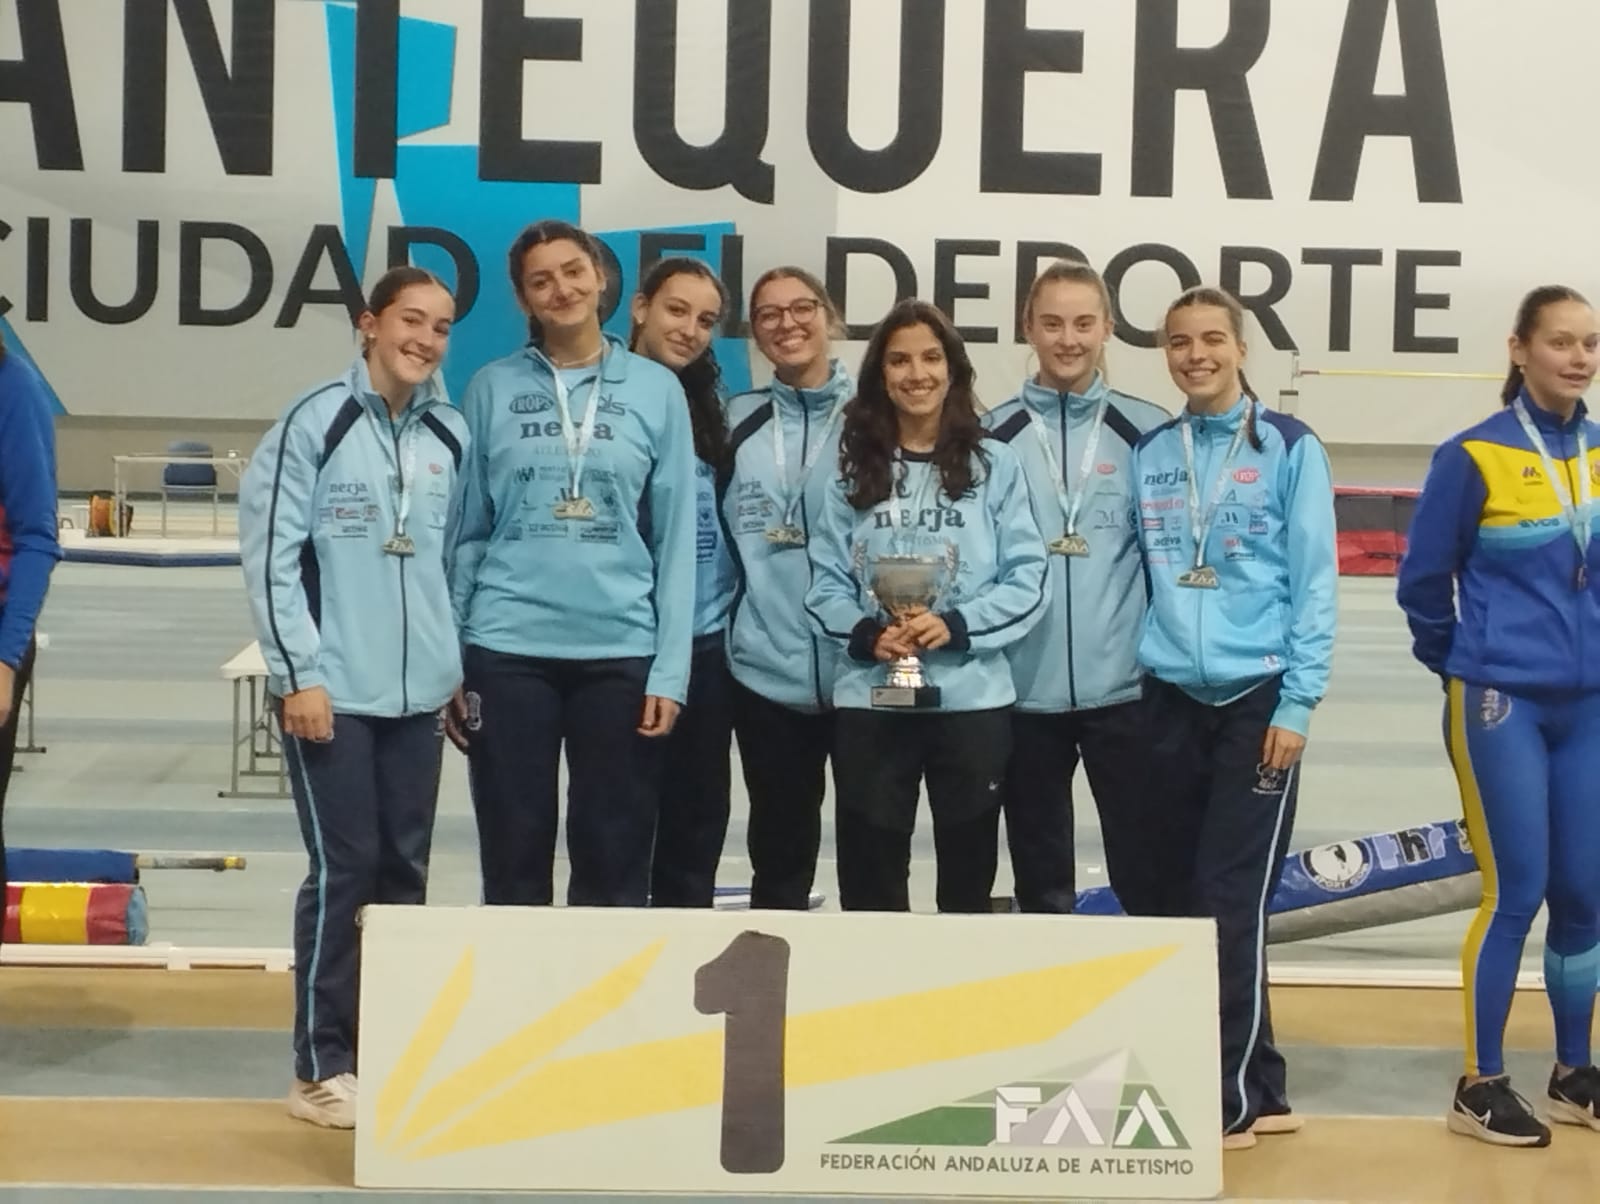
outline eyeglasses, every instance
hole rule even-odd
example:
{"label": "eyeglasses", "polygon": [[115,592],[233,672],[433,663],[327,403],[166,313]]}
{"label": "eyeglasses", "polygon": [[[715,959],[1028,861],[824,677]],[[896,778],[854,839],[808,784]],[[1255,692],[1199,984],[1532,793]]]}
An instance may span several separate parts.
{"label": "eyeglasses", "polygon": [[751,316],[752,326],[763,329],[774,329],[780,325],[785,314],[789,314],[795,323],[801,325],[809,323],[816,315],[821,305],[815,298],[802,298],[784,306],[764,305],[755,309]]}

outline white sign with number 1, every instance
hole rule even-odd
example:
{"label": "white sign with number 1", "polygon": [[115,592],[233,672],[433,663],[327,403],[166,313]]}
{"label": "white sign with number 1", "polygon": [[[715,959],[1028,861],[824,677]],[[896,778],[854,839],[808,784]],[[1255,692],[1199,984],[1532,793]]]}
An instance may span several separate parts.
{"label": "white sign with number 1", "polygon": [[1222,1191],[1216,974],[1210,921],[997,915],[959,916],[522,908],[369,907],[364,916],[357,1185],[411,1189],[660,1191],[693,1194],[803,1193],[1205,1199]]}

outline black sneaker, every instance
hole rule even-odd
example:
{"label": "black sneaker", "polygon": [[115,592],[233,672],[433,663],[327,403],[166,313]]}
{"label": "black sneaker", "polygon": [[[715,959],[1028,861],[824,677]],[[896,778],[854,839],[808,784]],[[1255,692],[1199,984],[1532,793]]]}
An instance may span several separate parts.
{"label": "black sneaker", "polygon": [[1585,1125],[1592,1129],[1600,1130],[1600,1070],[1592,1065],[1575,1069],[1558,1078],[1553,1069],[1547,1091],[1549,1099],[1548,1109],[1551,1120],[1566,1124]]}
{"label": "black sneaker", "polygon": [[1550,1145],[1551,1130],[1538,1119],[1529,1103],[1510,1087],[1509,1077],[1504,1075],[1468,1086],[1465,1076],[1459,1080],[1452,1106],[1446,1120],[1450,1131],[1495,1145],[1521,1147],[1544,1147]]}

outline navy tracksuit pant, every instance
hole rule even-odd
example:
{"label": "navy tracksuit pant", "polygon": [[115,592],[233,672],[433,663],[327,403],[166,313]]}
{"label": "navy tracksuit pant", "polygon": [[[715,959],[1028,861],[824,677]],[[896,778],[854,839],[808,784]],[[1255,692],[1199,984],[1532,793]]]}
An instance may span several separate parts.
{"label": "navy tracksuit pant", "polygon": [[828,765],[834,754],[836,730],[835,711],[803,712],[769,699],[735,682],[735,728],[749,805],[747,848],[752,870],[751,908],[806,911],[815,881],[821,843],[822,809],[826,791]]}
{"label": "navy tracksuit pant", "polygon": [[358,910],[369,904],[424,904],[442,758],[442,723],[435,712],[401,718],[375,718],[335,713],[333,740],[322,744],[289,737],[284,742],[287,769],[310,866],[297,898],[294,923],[296,997],[294,1043],[297,1078],[314,1082],[356,1070],[356,1024],[359,989]]}
{"label": "navy tracksuit pant", "polygon": [[485,903],[493,905],[552,905],[553,871],[559,817],[558,774],[564,745],[569,778],[566,838],[571,870],[566,901],[572,906],[645,906],[649,898],[651,862],[658,807],[663,739],[639,735],[651,658],[565,660],[504,654],[468,644],[464,656],[470,784],[478,831]]}
{"label": "navy tracksuit pant", "polygon": [[1267,728],[1279,698],[1281,679],[1273,678],[1236,700],[1217,707],[1200,702],[1173,685],[1147,678],[1148,730],[1147,754],[1162,786],[1153,796],[1150,820],[1142,825],[1143,851],[1164,891],[1151,900],[1153,914],[1214,918],[1217,928],[1221,1025],[1222,1114],[1225,1133],[1247,1131],[1259,1115],[1287,1113],[1286,1063],[1273,1044],[1265,955],[1267,906],[1279,882],[1294,823],[1299,779],[1299,764],[1285,772],[1262,769],[1261,754]]}
{"label": "navy tracksuit pant", "polygon": [[695,640],[687,702],[665,744],[661,794],[651,870],[650,902],[657,907],[707,908],[713,905],[717,871],[725,841],[730,812],[733,682],[727,667],[722,631]]}
{"label": "navy tracksuit pant", "polygon": [[1011,707],[986,710],[937,712],[919,715],[861,708],[839,709],[834,758],[837,805],[837,865],[841,909],[848,911],[909,911],[909,858],[922,788],[927,787],[937,866],[936,904],[940,912],[979,914],[990,912],[997,862],[1002,783],[1011,746]]}
{"label": "navy tracksuit pant", "polygon": [[1152,792],[1161,787],[1152,775],[1147,750],[1150,734],[1144,700],[1064,713],[1013,712],[1012,751],[1004,782],[1004,816],[1018,910],[1031,913],[1070,913],[1075,907],[1077,890],[1073,779],[1081,759],[1098,813],[1110,885],[1123,908],[1130,915],[1150,914],[1162,886],[1151,880],[1151,868],[1138,852]]}

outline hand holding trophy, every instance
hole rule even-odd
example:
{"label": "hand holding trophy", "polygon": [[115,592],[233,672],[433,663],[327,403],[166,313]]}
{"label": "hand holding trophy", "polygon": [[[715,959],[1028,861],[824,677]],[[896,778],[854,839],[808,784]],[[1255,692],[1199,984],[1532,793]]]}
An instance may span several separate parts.
{"label": "hand holding trophy", "polygon": [[[951,556],[885,554],[871,558],[868,590],[875,603],[898,624],[934,608],[952,581]],[[940,687],[931,683],[919,655],[915,651],[890,661],[887,667],[887,683],[871,688],[871,702],[874,707],[921,709],[937,708],[941,702]]]}

